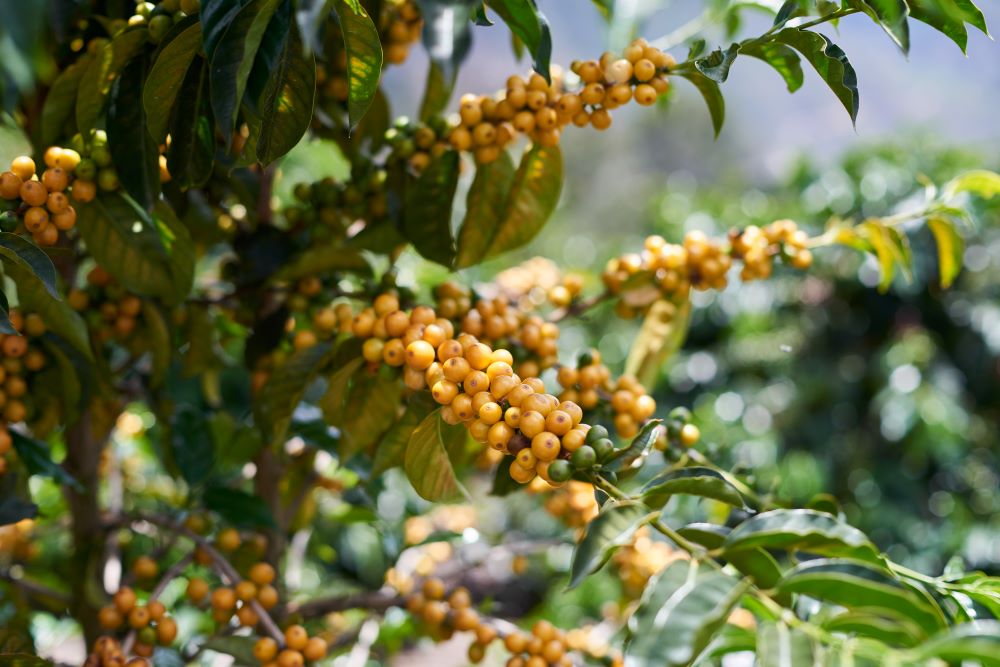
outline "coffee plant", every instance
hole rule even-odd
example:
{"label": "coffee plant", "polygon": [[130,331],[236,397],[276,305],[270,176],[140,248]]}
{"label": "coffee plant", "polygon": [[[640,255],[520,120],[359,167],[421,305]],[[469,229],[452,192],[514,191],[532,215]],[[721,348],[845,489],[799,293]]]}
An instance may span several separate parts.
{"label": "coffee plant", "polygon": [[[876,296],[917,275],[930,310],[962,275],[968,247],[995,217],[1000,175],[981,165],[913,171],[874,208],[830,211],[791,205],[764,220],[720,210],[727,232],[673,229],[618,252],[605,248],[600,272],[563,271],[543,257],[517,262],[558,208],[563,184],[562,142],[586,142],[591,131],[615,132],[616,109],[634,103],[669,119],[675,88],[693,83],[717,137],[727,112],[721,90],[735,63],[749,57],[768,63],[794,93],[812,68],[854,122],[859,110],[858,73],[829,35],[873,20],[905,55],[913,20],[927,24],[966,50],[969,28],[988,34],[983,14],[970,0],[711,1],[700,16],[662,38],[636,36],[632,3],[580,2],[629,34],[615,50],[554,64],[550,26],[534,0],[54,0],[0,4],[4,171],[0,175],[0,386],[0,665],[143,665],[224,664],[278,666],[380,664],[437,641],[469,662],[525,667],[580,665],[760,665],[1000,665],[1000,579],[953,561],[923,572],[853,525],[833,494],[785,494],[790,481],[730,457],[728,427],[660,381],[681,356],[708,344],[698,334],[706,294],[737,294],[766,279],[801,287],[803,309],[821,309],[821,273],[864,257],[873,279],[859,288]],[[476,33],[508,29],[515,53],[532,61],[484,95],[454,90]],[[382,74],[422,47],[430,61],[418,114],[394,117]],[[598,348],[568,349],[559,334],[568,327],[590,332],[624,329],[635,334],[623,363],[603,359]],[[783,332],[762,330],[753,359],[786,353]],[[825,448],[850,451],[861,443],[813,432]],[[862,523],[880,526],[877,508]]]}

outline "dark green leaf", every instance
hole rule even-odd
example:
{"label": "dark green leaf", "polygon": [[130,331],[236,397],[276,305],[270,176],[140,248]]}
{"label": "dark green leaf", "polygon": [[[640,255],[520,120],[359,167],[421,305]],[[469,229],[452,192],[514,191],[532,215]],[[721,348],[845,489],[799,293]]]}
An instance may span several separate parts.
{"label": "dark green leaf", "polygon": [[196,22],[188,26],[166,45],[162,46],[146,80],[143,90],[143,106],[145,110],[148,130],[153,139],[158,142],[163,141],[167,134],[171,112],[185,81],[185,74],[201,47],[201,24]]}
{"label": "dark green leaf", "polygon": [[457,478],[450,455],[458,441],[464,442],[467,436],[466,430],[463,425],[450,426],[440,418],[440,410],[436,410],[423,420],[413,432],[407,444],[404,459],[404,469],[408,478],[418,495],[427,500],[434,502],[453,500],[468,497],[468,493]]}
{"label": "dark green leaf", "polygon": [[552,46],[551,34],[547,20],[538,9],[534,0],[490,0],[489,7],[498,14],[518,39],[527,47],[533,58],[534,70],[550,81],[550,62]]}
{"label": "dark green leaf", "polygon": [[690,541],[703,546],[709,549],[715,549],[720,548],[731,531],[731,529],[724,526],[703,522],[697,522],[686,525],[678,530],[678,533]]}
{"label": "dark green leaf", "polygon": [[953,664],[958,664],[964,661],[974,661],[985,667],[995,667],[1000,664],[1000,621],[984,620],[959,625],[942,632],[923,644],[915,653],[915,657],[922,660],[937,658]]}
{"label": "dark green leaf", "polygon": [[919,633],[914,633],[913,628],[895,621],[877,613],[861,611],[846,611],[831,618],[823,624],[823,628],[828,631],[847,635],[868,637],[894,646],[912,646],[919,638]]}
{"label": "dark green leaf", "polygon": [[459,66],[467,54],[471,45],[471,19],[475,16],[476,4],[473,0],[417,0],[423,19],[423,42],[430,58],[441,70],[446,80],[453,80]]}
{"label": "dark green leaf", "polygon": [[588,576],[602,567],[616,550],[630,541],[638,528],[654,516],[646,506],[639,502],[610,500],[604,505],[597,516],[587,525],[585,534],[574,550],[571,568],[569,588],[577,586]]}
{"label": "dark green leaf", "polygon": [[147,43],[148,31],[144,25],[126,28],[98,51],[88,65],[80,81],[75,110],[76,124],[81,131],[95,127],[102,112],[112,85],[121,71],[130,60],[141,52]]}
{"label": "dark green leaf", "polygon": [[813,665],[817,664],[814,659],[814,645],[808,636],[797,631],[780,622],[764,624],[758,629],[756,663],[757,667],[798,667],[802,665]]}
{"label": "dark green leaf", "polygon": [[514,461],[514,456],[505,456],[497,466],[490,492],[491,495],[500,496],[505,496],[521,488],[521,484],[514,480],[510,473],[510,467]]}
{"label": "dark green leaf", "polygon": [[278,442],[284,437],[291,420],[292,413],[300,401],[306,389],[333,357],[334,348],[331,343],[324,341],[295,352],[282,364],[275,369],[259,392],[255,406],[256,422],[265,435],[265,440],[270,443]]}
{"label": "dark green leaf", "polygon": [[561,193],[563,174],[562,155],[559,148],[536,145],[523,155],[508,192],[501,219],[493,234],[485,257],[494,257],[508,251],[522,247],[532,240],[541,230],[556,208]]}
{"label": "dark green leaf", "polygon": [[668,471],[652,479],[642,489],[642,499],[648,505],[655,508],[661,508],[669,499],[671,495],[678,494],[692,495],[712,499],[738,507],[745,507],[744,499],[737,489],[724,474],[709,468],[695,466],[672,471]]}
{"label": "dark green leaf", "polygon": [[771,40],[788,45],[801,53],[828,85],[847,110],[853,122],[856,121],[859,105],[858,86],[856,74],[845,53],[822,34],[794,28],[786,28],[773,35]]}
{"label": "dark green leaf", "polygon": [[690,665],[707,646],[717,631],[722,627],[734,607],[750,583],[704,566],[695,560],[676,560],[649,581],[637,609],[627,621],[630,638],[626,648],[626,664],[636,667],[673,666]]}
{"label": "dark green leaf", "polygon": [[725,542],[726,553],[755,548],[795,550],[825,555],[847,556],[874,563],[880,562],[879,553],[862,532],[826,513],[801,509],[778,509],[759,514],[738,525],[729,535]]}
{"label": "dark green leaf", "polygon": [[662,419],[651,419],[644,425],[640,431],[626,447],[615,452],[615,457],[611,469],[616,470],[627,470],[640,467],[642,463],[651,451],[657,439]]}
{"label": "dark green leaf", "polygon": [[108,144],[120,182],[125,190],[147,211],[160,194],[159,147],[147,130],[143,104],[141,97],[146,69],[145,58],[137,58],[123,68],[110,93],[110,102],[107,113],[107,132]]}
{"label": "dark green leaf", "polygon": [[485,256],[494,237],[499,230],[505,202],[511,186],[514,180],[515,170],[512,159],[507,151],[502,151],[498,159],[493,162],[477,166],[476,174],[467,195],[466,204],[466,213],[459,232],[456,268],[465,268],[479,263]]}
{"label": "dark green leaf", "polygon": [[40,121],[41,133],[41,140],[44,145],[50,145],[56,142],[60,137],[70,134],[68,126],[72,123],[75,128],[75,110],[77,97],[81,81],[86,70],[94,57],[89,54],[85,54],[58,75],[45,98]]}
{"label": "dark green leaf", "polygon": [[361,341],[355,338],[349,338],[339,345],[330,365],[332,372],[327,380],[327,391],[318,403],[327,422],[333,424],[341,423],[344,418],[344,409],[351,381],[364,362],[361,356]]}
{"label": "dark green leaf", "polygon": [[159,307],[150,301],[143,301],[142,316],[146,341],[150,352],[151,362],[149,383],[152,388],[157,388],[165,378],[171,362],[173,349],[170,332],[166,317],[161,311]]}
{"label": "dark green leaf", "polygon": [[890,37],[903,52],[907,53],[909,49],[909,30],[907,20],[909,13],[905,0],[851,0],[850,4],[872,18]]}
{"label": "dark green leaf", "polygon": [[778,27],[782,26],[791,19],[802,14],[802,4],[801,0],[786,0],[777,11],[773,22],[773,26]]}
{"label": "dark green leaf", "polygon": [[402,228],[405,237],[423,257],[450,267],[455,257],[455,248],[450,224],[453,201],[459,177],[459,156],[457,152],[449,150],[433,160],[416,181],[409,184],[406,192]]}
{"label": "dark green leaf", "polygon": [[180,405],[172,415],[171,428],[171,445],[174,462],[189,487],[197,488],[207,481],[215,465],[215,450],[210,431],[208,421],[201,411],[186,405]]}
{"label": "dark green leaf", "polygon": [[426,122],[442,114],[447,108],[455,82],[454,78],[447,79],[440,68],[434,62],[430,62],[419,114],[420,121]]}
{"label": "dark green leaf", "polygon": [[0,232],[0,257],[9,262],[15,263],[35,276],[53,298],[60,299],[57,287],[57,277],[55,268],[49,256],[32,242],[17,234],[6,232]]}
{"label": "dark green leaf", "polygon": [[347,460],[355,453],[369,450],[389,428],[401,401],[403,386],[396,375],[375,373],[365,375],[356,379],[348,396],[343,421],[336,426],[341,426],[342,435],[338,452],[343,460]]}
{"label": "dark green leaf", "polygon": [[714,81],[720,83],[725,82],[728,77],[729,71],[733,63],[740,52],[741,45],[734,43],[729,46],[725,51],[720,47],[708,55],[695,60],[694,64],[698,71]]}
{"label": "dark green leaf", "polygon": [[770,64],[785,80],[788,91],[792,93],[796,91],[803,85],[804,79],[800,58],[792,48],[784,44],[764,43],[756,45],[746,45],[741,50],[741,54],[757,58]]}
{"label": "dark green leaf", "polygon": [[232,21],[236,18],[242,7],[248,4],[251,0],[201,0],[199,8],[200,22],[202,29],[204,50],[210,60]]}
{"label": "dark green leaf", "polygon": [[977,6],[970,0],[908,0],[910,16],[931,26],[944,34],[955,42],[965,54],[967,47],[968,35],[965,25],[969,24],[981,30],[984,34],[988,34],[984,16]]}
{"label": "dark green leaf", "polygon": [[24,519],[32,519],[36,517],[38,513],[38,508],[35,504],[13,496],[9,496],[0,500],[0,526],[4,526],[15,523]]}
{"label": "dark green leaf", "polygon": [[151,214],[143,210],[125,195],[118,193],[105,193],[91,202],[79,206],[78,228],[87,245],[88,250],[102,267],[109,271],[119,282],[138,294],[161,297],[169,303],[175,303],[186,297],[192,285],[195,259],[194,246],[187,229],[176,217],[166,203],[158,201]]}
{"label": "dark green leaf", "polygon": [[212,486],[206,489],[203,497],[204,503],[207,508],[216,512],[227,522],[237,527],[252,528],[272,528],[276,526],[273,515],[264,500],[258,496],[236,489]]}
{"label": "dark green leaf", "polygon": [[346,51],[348,80],[348,112],[351,129],[356,127],[371,105],[379,85],[382,67],[383,57],[378,30],[370,17],[361,4],[357,1],[337,0],[336,6]]}
{"label": "dark green leaf", "polygon": [[39,656],[27,653],[6,653],[0,655],[0,667],[52,667],[54,663]]}
{"label": "dark green leaf", "polygon": [[357,250],[339,244],[311,245],[293,259],[275,274],[274,279],[285,281],[294,281],[310,275],[324,275],[334,272],[347,272],[363,275],[371,275],[372,269],[363,255]]}
{"label": "dark green leaf", "polygon": [[170,120],[170,130],[171,142],[167,152],[167,166],[173,183],[183,190],[205,184],[211,176],[214,167],[215,135],[210,104],[208,99],[209,89],[208,63],[199,57],[186,72],[178,101]]}
{"label": "dark green leaf", "polygon": [[906,586],[883,570],[858,561],[839,559],[819,559],[802,563],[786,573],[778,585],[778,590],[784,593],[802,594],[851,609],[873,611],[894,617],[903,622],[914,622],[929,635],[947,625],[942,612],[927,594],[920,595],[912,588]]}
{"label": "dark green leaf", "polygon": [[725,117],[725,103],[718,83],[698,72],[690,71],[680,71],[678,75],[689,80],[700,92],[708,107],[712,122],[715,137],[719,136]]}
{"label": "dark green leaf", "polygon": [[51,478],[60,484],[70,486],[79,491],[84,489],[63,467],[52,460],[48,447],[40,441],[30,438],[15,430],[10,430],[9,433],[12,439],[14,448],[17,452],[19,458],[32,475],[38,475]]}
{"label": "dark green leaf", "polygon": [[305,54],[297,29],[293,28],[289,33],[280,57],[258,104],[260,115],[259,135],[256,139],[256,159],[266,166],[291,150],[303,136],[311,123],[315,94],[316,70],[314,56]]}
{"label": "dark green leaf", "polygon": [[390,428],[380,440],[377,447],[372,465],[371,477],[376,478],[387,470],[391,468],[403,465],[406,448],[408,442],[414,431],[419,425],[435,408],[435,404],[428,392],[418,392],[411,395],[407,403],[406,411]]}

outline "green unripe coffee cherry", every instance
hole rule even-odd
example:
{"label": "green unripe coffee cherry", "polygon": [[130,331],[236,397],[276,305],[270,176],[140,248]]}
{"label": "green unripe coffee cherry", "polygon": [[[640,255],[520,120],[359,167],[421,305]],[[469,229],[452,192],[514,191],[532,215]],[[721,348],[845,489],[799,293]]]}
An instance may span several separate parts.
{"label": "green unripe coffee cherry", "polygon": [[99,188],[106,191],[112,191],[118,189],[119,185],[120,185],[117,173],[113,168],[108,168],[106,167],[99,170],[97,183]]}
{"label": "green unripe coffee cherry", "polygon": [[551,480],[558,483],[567,481],[571,478],[573,471],[573,465],[568,461],[561,459],[557,459],[549,464],[547,472]]}
{"label": "green unripe coffee cherry", "polygon": [[109,167],[112,163],[112,156],[106,144],[97,145],[96,141],[90,155],[98,167]]}
{"label": "green unripe coffee cherry", "polygon": [[146,18],[150,17],[155,7],[154,3],[146,2],[137,3],[135,10],[135,14]]}
{"label": "green unripe coffee cherry", "polygon": [[156,630],[152,627],[147,626],[140,630],[137,637],[139,643],[149,645],[154,645],[157,641],[157,635]]}
{"label": "green unripe coffee cherry", "polygon": [[614,444],[609,438],[600,438],[589,445],[593,448],[598,460],[602,461],[608,458],[614,451]]}
{"label": "green unripe coffee cherry", "polygon": [[108,30],[109,34],[113,37],[123,30],[128,24],[125,20],[121,19],[114,19],[109,22],[108,26]]}
{"label": "green unripe coffee cherry", "polygon": [[312,196],[312,188],[310,184],[306,183],[299,183],[294,188],[293,193],[296,199],[304,203],[309,202]]}
{"label": "green unripe coffee cherry", "polygon": [[159,5],[159,9],[170,14],[180,11],[181,5],[180,0],[163,0]]}
{"label": "green unripe coffee cherry", "polygon": [[97,175],[97,165],[91,158],[82,158],[74,171],[76,177],[84,180],[93,181]]}
{"label": "green unripe coffee cherry", "polygon": [[598,425],[594,425],[588,430],[585,442],[588,444],[592,444],[598,440],[608,438],[609,432],[604,426]]}
{"label": "green unripe coffee cherry", "polygon": [[170,16],[161,14],[151,18],[148,25],[149,39],[153,44],[159,44],[173,25],[173,21]]}
{"label": "green unripe coffee cherry", "polygon": [[180,0],[180,10],[189,15],[198,13],[200,6],[200,0]]}
{"label": "green unripe coffee cherry", "polygon": [[593,364],[593,358],[592,354],[588,352],[584,352],[579,355],[577,360],[577,364],[578,368],[589,366]]}
{"label": "green unripe coffee cherry", "polygon": [[672,420],[677,420],[683,422],[690,422],[692,418],[692,414],[688,408],[684,407],[676,407],[670,411],[668,417]]}
{"label": "green unripe coffee cherry", "polygon": [[583,445],[571,454],[570,462],[578,469],[584,469],[592,467],[597,462],[597,455],[593,447],[587,445]]}

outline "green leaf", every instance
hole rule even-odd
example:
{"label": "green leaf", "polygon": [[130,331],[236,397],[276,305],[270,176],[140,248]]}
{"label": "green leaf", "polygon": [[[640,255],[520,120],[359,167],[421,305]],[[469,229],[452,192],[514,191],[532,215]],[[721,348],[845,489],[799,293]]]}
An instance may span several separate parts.
{"label": "green leaf", "polygon": [[459,156],[456,151],[448,150],[433,160],[415,182],[410,182],[406,190],[402,226],[403,234],[423,257],[448,267],[454,262],[455,250],[450,224],[453,202],[459,175]]}
{"label": "green leaf", "polygon": [[858,84],[856,74],[845,53],[822,34],[795,28],[785,28],[773,35],[771,39],[776,42],[788,45],[801,53],[823,79],[841,102],[850,115],[852,122],[856,122],[859,106]]}
{"label": "green leaf", "polygon": [[77,126],[81,131],[95,127],[104,109],[105,103],[112,85],[126,64],[143,50],[147,42],[148,32],[145,26],[133,26],[125,29],[99,50],[84,72],[79,84],[75,113]]}
{"label": "green leaf", "polygon": [[988,31],[983,14],[971,0],[907,0],[909,6],[910,16],[927,24],[941,32],[954,41],[965,54],[967,47],[968,35],[965,24],[972,25],[988,35]]}
{"label": "green leaf", "polygon": [[291,416],[307,388],[332,358],[335,349],[330,342],[323,341],[312,346],[296,351],[282,364],[275,369],[261,389],[255,403],[256,422],[263,432],[268,443],[279,442],[284,436],[291,421]]}
{"label": "green leaf", "polygon": [[892,282],[898,266],[906,267],[906,254],[902,245],[901,235],[892,228],[888,227],[878,219],[872,219],[859,224],[856,228],[858,235],[869,243],[878,260],[880,271],[879,289],[884,292],[888,289]]}
{"label": "green leaf", "polygon": [[47,446],[37,440],[30,438],[15,430],[8,430],[13,442],[13,446],[17,453],[20,460],[28,470],[31,475],[37,475],[51,478],[59,484],[69,486],[79,491],[84,490],[80,483],[60,465],[54,462]]}
{"label": "green leaf", "polygon": [[695,466],[662,473],[651,480],[642,488],[642,500],[652,508],[662,508],[673,494],[690,495],[713,499],[733,506],[742,508],[746,506],[742,495],[723,473],[704,467]]}
{"label": "green leaf", "polygon": [[434,62],[430,62],[419,114],[420,121],[427,122],[445,112],[448,105],[455,82],[454,78],[446,79],[441,69]]}
{"label": "green leaf", "polygon": [[505,201],[514,179],[515,171],[512,159],[507,151],[502,151],[498,159],[493,162],[476,166],[476,173],[467,195],[466,204],[466,213],[460,228],[456,263],[456,268],[464,268],[478,264],[485,256],[494,237],[499,230]]}
{"label": "green leaf", "polygon": [[280,57],[258,104],[260,115],[259,134],[256,139],[256,159],[265,166],[287,153],[299,142],[311,123],[315,96],[316,67],[314,57],[305,54],[297,28],[293,27],[286,40]]}
{"label": "green leaf", "polygon": [[237,489],[215,486],[207,488],[202,499],[207,508],[216,512],[227,522],[237,527],[252,528],[272,528],[276,527],[273,515],[264,500],[258,496]]}
{"label": "green leaf", "polygon": [[248,80],[266,30],[279,5],[283,0],[250,0],[238,12],[228,24],[210,53],[210,97],[215,120],[223,136],[230,140],[235,127],[238,108],[246,90]]}
{"label": "green leaf", "polygon": [[215,155],[215,133],[209,99],[208,63],[199,57],[184,74],[179,100],[170,119],[170,132],[171,142],[166,154],[168,170],[173,183],[183,190],[204,185],[212,175]]}
{"label": "green leaf", "polygon": [[348,80],[348,115],[351,128],[355,128],[371,106],[379,85],[383,60],[381,44],[378,30],[361,3],[356,0],[337,0],[336,7],[346,51]]}
{"label": "green leaf", "polygon": [[125,190],[144,208],[148,210],[160,195],[159,147],[147,130],[141,96],[146,69],[146,60],[137,58],[125,66],[112,88],[107,115],[107,132],[108,144],[120,182]]}
{"label": "green leaf", "polygon": [[652,303],[645,315],[640,329],[631,345],[625,366],[625,373],[635,376],[644,386],[654,386],[666,364],[681,347],[688,331],[692,310],[691,302],[686,296],[675,300],[659,299]]}
{"label": "green leaf", "polygon": [[435,409],[436,405],[428,392],[418,392],[411,395],[407,402],[406,411],[379,440],[374,457],[370,477],[374,479],[391,468],[403,465],[406,447],[414,431],[425,418]]}
{"label": "green leaf", "polygon": [[890,37],[893,41],[904,53],[908,53],[909,47],[909,32],[907,20],[909,13],[905,0],[851,0],[850,5],[855,8],[860,10],[874,20]]}
{"label": "green leaf", "polygon": [[57,287],[57,276],[55,268],[49,256],[36,245],[20,235],[7,232],[0,232],[0,257],[9,262],[17,264],[37,278],[52,297],[56,299],[61,299]]}
{"label": "green leaf", "polygon": [[452,462],[451,454],[459,443],[464,444],[467,434],[464,425],[450,426],[440,418],[440,410],[436,410],[423,420],[413,432],[407,444],[404,459],[404,469],[408,478],[418,495],[429,501],[438,502],[468,497],[468,493],[457,478]]}
{"label": "green leaf", "polygon": [[489,7],[498,14],[514,34],[528,49],[532,55],[534,70],[550,81],[550,63],[552,44],[550,29],[547,20],[538,9],[534,0],[490,0]]}
{"label": "green leaf", "polygon": [[630,470],[639,468],[652,449],[656,441],[662,420],[658,419],[651,419],[645,423],[640,431],[632,440],[627,447],[617,450],[614,454],[614,459],[610,468],[614,470]]}
{"label": "green leaf", "polygon": [[873,611],[896,618],[902,622],[914,622],[927,634],[932,634],[947,624],[941,611],[926,592],[921,596],[912,588],[908,587],[881,569],[855,560],[837,558],[833,559],[817,559],[802,563],[787,572],[777,586],[779,592],[804,595],[851,609]]}
{"label": "green leaf", "polygon": [[746,581],[703,566],[697,560],[676,560],[649,581],[636,610],[628,620],[629,641],[626,647],[626,666],[631,667],[649,667],[690,665],[709,644],[749,585]]}
{"label": "green leaf", "polygon": [[403,386],[395,374],[384,374],[374,373],[357,378],[348,396],[342,424],[342,436],[338,451],[342,460],[347,460],[356,452],[369,450],[389,428],[401,401]]}
{"label": "green leaf", "polygon": [[348,272],[368,276],[372,274],[372,268],[360,251],[338,244],[311,245],[279,270],[274,276],[275,280],[288,281],[294,281],[307,276],[316,275],[324,275],[334,272]]}
{"label": "green leaf", "polygon": [[688,540],[712,550],[720,548],[731,531],[728,527],[705,522],[695,522],[684,526],[678,530],[679,534]]}
{"label": "green leaf", "polygon": [[[771,65],[783,78],[790,93],[797,91],[804,84],[804,76],[800,58],[794,49],[784,44],[762,43],[763,44],[745,45],[741,48],[741,54],[757,58]],[[789,0],[794,4],[798,5],[797,0]]]}
{"label": "green leaf", "polygon": [[500,222],[494,231],[485,256],[493,257],[526,245],[540,232],[557,206],[562,188],[563,172],[562,155],[559,148],[536,145],[524,154],[510,186]]}
{"label": "green leaf", "polygon": [[893,646],[911,646],[919,640],[919,633],[915,633],[912,624],[902,624],[877,613],[862,611],[846,611],[832,617],[823,624],[823,629],[828,631],[847,635],[868,637]]}
{"label": "green leaf", "polygon": [[174,462],[188,486],[192,488],[200,487],[207,481],[215,465],[215,449],[208,422],[204,413],[196,408],[186,405],[180,405],[171,416],[170,444]]}
{"label": "green leaf", "polygon": [[500,497],[509,495],[522,487],[510,474],[510,467],[515,460],[513,456],[505,456],[496,467],[493,480],[489,494]]}
{"label": "green leaf", "polygon": [[171,362],[173,349],[170,331],[166,318],[158,306],[148,300],[143,302],[142,318],[144,325],[145,336],[148,344],[151,358],[151,364],[149,382],[152,389],[160,386],[165,378]]}
{"label": "green leaf", "polygon": [[958,232],[954,223],[950,220],[938,217],[932,217],[927,219],[927,224],[935,239],[938,253],[938,263],[939,281],[942,288],[948,288],[961,271],[964,252],[964,240]]}
{"label": "green leaf", "polygon": [[802,509],[778,509],[759,514],[736,526],[728,536],[724,544],[726,553],[756,548],[802,551],[824,555],[852,557],[872,563],[880,563],[880,557],[874,546],[862,532],[826,513]]}
{"label": "green leaf", "polygon": [[195,250],[188,231],[165,202],[158,202],[151,213],[147,213],[126,195],[119,193],[105,193],[88,203],[79,205],[78,228],[88,250],[98,263],[131,291],[146,296],[157,296],[169,303],[176,303],[186,298],[192,286],[195,260]]}
{"label": "green leaf", "polygon": [[9,496],[0,500],[0,526],[9,525],[25,519],[34,519],[38,514],[38,508],[35,504],[13,496]]}
{"label": "green leaf", "polygon": [[725,117],[725,102],[718,83],[698,72],[688,70],[676,72],[678,75],[689,80],[700,92],[709,110],[715,138],[718,137],[723,125]]}
{"label": "green leaf", "polygon": [[756,663],[757,667],[799,667],[803,665],[825,664],[814,660],[814,645],[808,636],[789,627],[784,623],[778,622],[764,624],[758,628]]}
{"label": "green leaf", "polygon": [[1000,174],[986,170],[972,170],[961,174],[946,184],[942,190],[942,197],[946,200],[950,199],[961,193],[966,192],[985,199],[990,199],[994,196],[1000,194]]}
{"label": "green leaf", "polygon": [[27,653],[5,653],[0,655],[0,667],[52,667],[54,663],[36,655]]}
{"label": "green leaf", "polygon": [[1000,622],[991,619],[958,625],[942,632],[920,646],[914,653],[914,657],[920,660],[935,658],[955,664],[973,660],[984,667],[995,667],[1000,664]]}
{"label": "green leaf", "polygon": [[630,541],[638,528],[649,521],[656,513],[651,514],[649,508],[639,502],[610,500],[604,505],[597,516],[587,526],[583,537],[574,550],[571,568],[569,588],[576,587],[588,576],[602,567],[616,550]]}
{"label": "green leaf", "polygon": [[201,48],[201,23],[194,22],[181,31],[174,39],[161,47],[146,80],[143,90],[143,107],[145,109],[148,131],[155,141],[162,142],[166,137],[171,114],[191,64]]}
{"label": "green leaf", "polygon": [[75,62],[62,71],[54,81],[45,98],[40,121],[41,142],[45,145],[52,145],[61,137],[71,134],[68,126],[75,127],[75,109],[77,97],[81,81],[87,68],[93,59],[93,55],[85,54]]}
{"label": "green leaf", "polygon": [[336,353],[330,364],[333,371],[327,379],[328,384],[326,392],[319,402],[320,407],[327,422],[331,424],[339,424],[343,418],[344,406],[352,378],[365,361],[361,356],[361,340],[354,338],[349,338],[338,346]]}
{"label": "green leaf", "polygon": [[201,0],[199,7],[199,17],[202,28],[204,50],[210,60],[232,21],[236,18],[241,9],[248,4],[251,0]]}
{"label": "green leaf", "polygon": [[725,82],[728,77],[729,71],[733,63],[740,52],[741,44],[731,44],[724,52],[721,47],[716,49],[708,55],[695,60],[694,64],[698,71],[714,81],[720,83]]}
{"label": "green leaf", "polygon": [[461,63],[467,54],[471,45],[471,21],[475,14],[475,3],[465,1],[457,2],[450,0],[417,0],[423,20],[422,40],[430,58],[441,70],[446,80],[453,80]]}

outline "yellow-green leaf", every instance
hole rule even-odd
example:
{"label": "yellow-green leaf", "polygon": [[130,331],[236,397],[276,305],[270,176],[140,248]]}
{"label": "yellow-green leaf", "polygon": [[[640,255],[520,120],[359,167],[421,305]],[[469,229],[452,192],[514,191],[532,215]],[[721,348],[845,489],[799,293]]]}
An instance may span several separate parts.
{"label": "yellow-green leaf", "polygon": [[964,250],[964,240],[958,232],[954,223],[948,219],[936,217],[932,217],[927,220],[928,227],[934,236],[937,245],[939,278],[941,287],[946,288],[950,286],[961,270]]}

